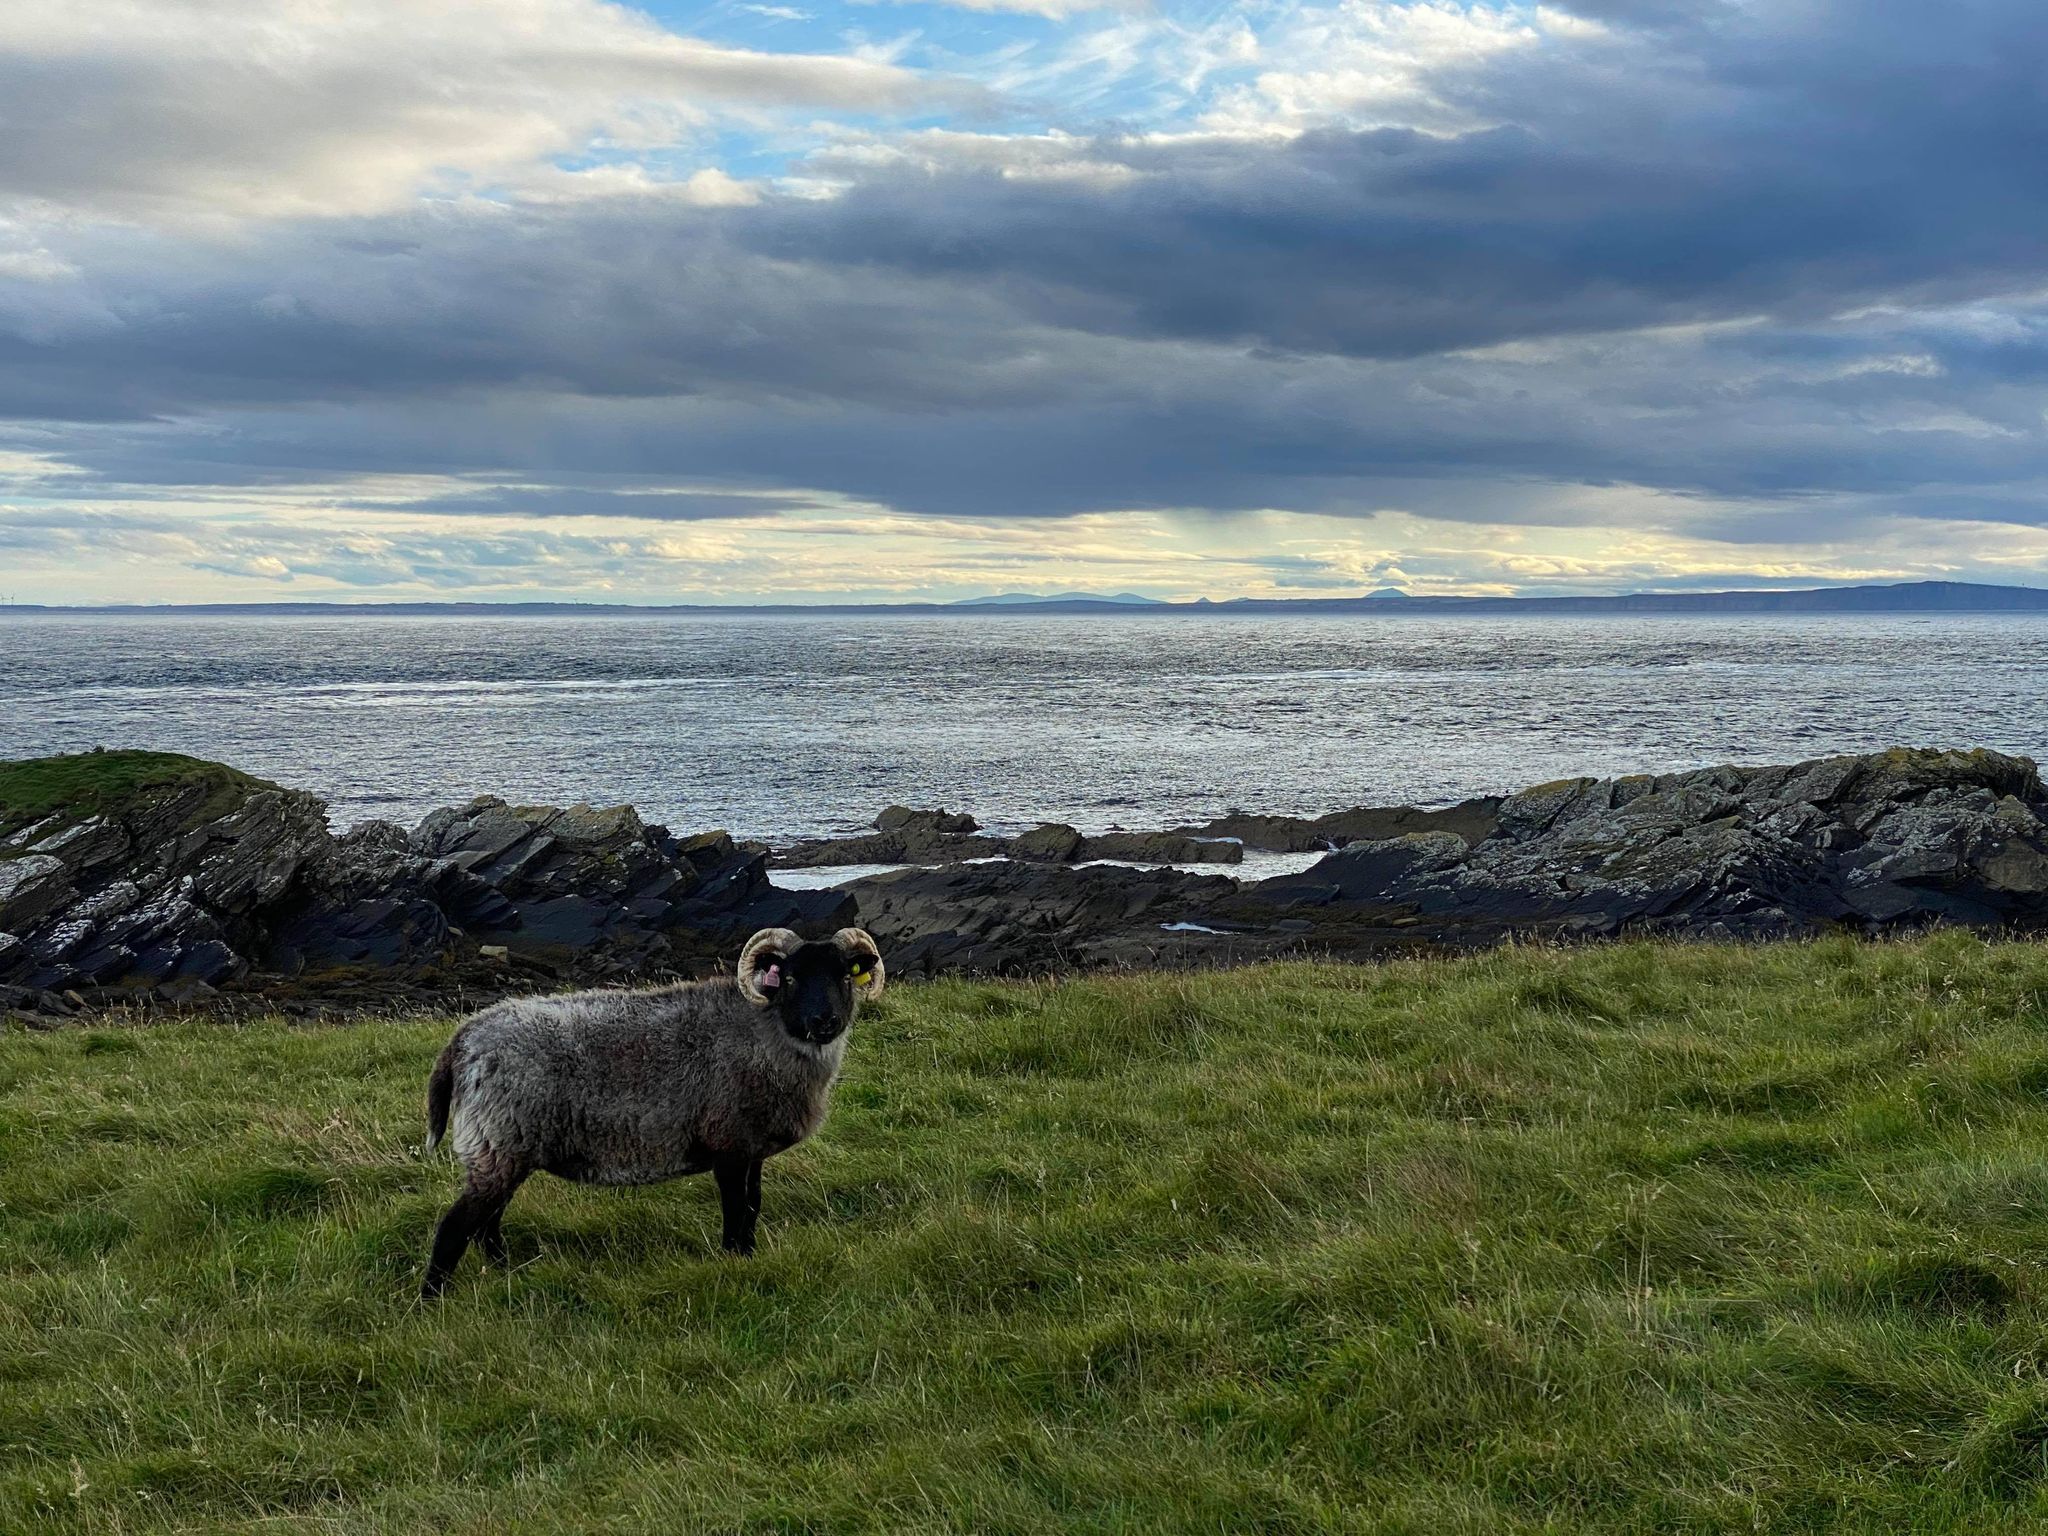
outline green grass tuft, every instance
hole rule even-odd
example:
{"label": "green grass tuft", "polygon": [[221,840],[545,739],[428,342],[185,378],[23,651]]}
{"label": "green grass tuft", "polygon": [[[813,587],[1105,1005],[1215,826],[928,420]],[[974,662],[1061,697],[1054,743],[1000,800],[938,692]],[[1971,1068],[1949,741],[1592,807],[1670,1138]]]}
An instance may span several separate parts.
{"label": "green grass tuft", "polygon": [[858,1026],[834,1116],[821,1137],[769,1165],[761,1254],[745,1263],[718,1254],[716,1195],[702,1180],[638,1191],[533,1183],[508,1214],[509,1274],[470,1262],[438,1307],[414,1304],[419,1264],[455,1170],[419,1153],[422,1085],[449,1021],[0,1033],[0,1531],[1406,1532],[2039,1531],[2048,1521],[2048,947],[1943,935],[1914,944],[1529,950],[1373,967],[1283,965],[1220,975],[900,986]]}
{"label": "green grass tuft", "polygon": [[1965,1479],[1995,1495],[2009,1499],[2023,1496],[2048,1477],[2048,1390],[2036,1382],[2004,1394],[1992,1401],[1963,1441],[1956,1467]]}

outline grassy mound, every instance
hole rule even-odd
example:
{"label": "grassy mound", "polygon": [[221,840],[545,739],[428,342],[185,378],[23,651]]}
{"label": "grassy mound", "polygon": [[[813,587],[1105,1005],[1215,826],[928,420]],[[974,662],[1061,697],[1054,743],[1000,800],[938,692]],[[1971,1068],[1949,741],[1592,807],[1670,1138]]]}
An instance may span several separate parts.
{"label": "grassy mound", "polygon": [[901,987],[860,1024],[834,1118],[819,1140],[769,1165],[761,1256],[719,1257],[715,1194],[703,1180],[636,1192],[529,1185],[508,1216],[513,1272],[467,1267],[438,1308],[411,1302],[427,1234],[454,1181],[447,1162],[419,1159],[421,1085],[447,1024],[200,1026],[0,1036],[0,1530],[524,1531],[2035,1531],[2048,1515],[2048,948],[1946,936],[1906,946],[1624,947],[1357,968],[1281,966],[1217,977]]}
{"label": "grassy mound", "polygon": [[62,810],[72,822],[101,814],[119,814],[142,801],[188,787],[199,787],[205,796],[188,820],[195,824],[224,814],[252,789],[276,787],[221,764],[177,754],[134,750],[108,750],[13,761],[0,761],[0,836]]}

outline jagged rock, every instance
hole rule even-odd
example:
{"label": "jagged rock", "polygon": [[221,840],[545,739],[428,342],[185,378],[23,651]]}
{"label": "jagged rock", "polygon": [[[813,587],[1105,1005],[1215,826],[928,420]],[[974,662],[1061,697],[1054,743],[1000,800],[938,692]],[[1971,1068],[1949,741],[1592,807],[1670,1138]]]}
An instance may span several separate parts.
{"label": "jagged rock", "polygon": [[1248,886],[1235,905],[1336,911],[1353,926],[1399,923],[1415,936],[1474,943],[1510,933],[1708,932],[1766,938],[1847,926],[1865,931],[1945,920],[1988,926],[2040,927],[2048,912],[2048,796],[2029,761],[1987,752],[1897,751],[1762,769],[1717,768],[1673,775],[1560,781],[1526,790],[1500,804],[1494,835],[1471,844],[1446,833],[1352,845],[1302,874]]}
{"label": "jagged rock", "polygon": [[701,970],[759,926],[834,927],[853,920],[853,904],[841,891],[783,892],[769,882],[762,850],[738,848],[723,832],[678,839],[624,807],[515,807],[491,797],[429,815],[415,831],[376,821],[333,837],[320,800],[195,760],[147,753],[110,753],[0,765],[0,983],[41,1001],[69,987],[190,1002],[217,988],[298,985],[342,993],[369,979],[430,990],[443,982],[471,987],[479,970],[504,983],[505,965],[485,961],[480,944],[504,951],[525,977],[602,981]]}
{"label": "jagged rock", "polygon": [[776,868],[803,868],[912,862],[902,839],[886,833],[866,833],[843,837],[806,840],[775,849],[770,856]]}
{"label": "jagged rock", "polygon": [[856,881],[845,888],[858,904],[860,923],[876,938],[895,973],[905,975],[950,970],[1010,973],[1116,963],[1148,963],[1169,947],[1165,929],[1236,889],[1229,879],[1171,870],[1104,866],[1071,867],[1003,861],[893,872]]}
{"label": "jagged rock", "polygon": [[775,851],[772,857],[778,867],[793,868],[864,864],[941,863],[996,856],[1006,851],[1006,841],[981,835],[978,823],[971,815],[890,805],[875,818],[873,831],[843,837],[803,840]]}
{"label": "jagged rock", "polygon": [[63,860],[51,854],[31,853],[0,863],[0,926],[10,931],[25,931],[47,913],[57,908],[74,892],[69,880],[69,870]]}
{"label": "jagged rock", "polygon": [[884,809],[876,818],[873,824],[878,831],[920,836],[962,836],[980,831],[978,822],[970,815],[963,813],[949,813],[944,810],[920,810],[893,805]]}
{"label": "jagged rock", "polygon": [[1233,840],[1195,836],[1176,832],[1132,832],[1114,831],[1087,838],[1079,856],[1085,859],[1167,864],[1205,863],[1236,864],[1243,858],[1243,844]]}
{"label": "jagged rock", "polygon": [[1228,839],[1255,851],[1296,853],[1338,849],[1355,842],[1384,840],[1422,832],[1450,831],[1474,843],[1492,834],[1501,800],[1496,796],[1467,800],[1445,808],[1429,810],[1406,806],[1386,808],[1359,807],[1313,818],[1233,812],[1201,825],[1174,829],[1197,839]]}
{"label": "jagged rock", "polygon": [[[716,832],[678,838],[624,807],[516,807],[489,797],[427,816],[414,831],[376,822],[332,837],[319,800],[191,760],[128,753],[0,766],[0,1007],[14,1013],[74,1010],[64,992],[202,999],[256,992],[339,1008],[379,1005],[457,987],[466,999],[512,988],[702,972],[762,925],[823,931],[857,919],[877,935],[898,972],[1204,963],[1300,951],[1362,956],[1421,945],[1472,946],[1512,935],[1594,937],[1634,931],[1754,937],[1844,930],[1873,933],[1943,921],[2018,931],[2048,930],[2048,794],[2030,761],[1992,753],[1900,750],[1784,766],[1562,781],[1444,811],[1363,811],[1266,828],[1276,841],[1311,828],[1391,832],[1351,842],[1301,874],[1251,883],[1166,868],[1084,862],[1107,847],[1126,857],[1191,862],[1193,834],[1112,834],[1093,840],[1053,823],[1025,836],[1040,859],[942,863],[811,892],[774,887],[763,850]],[[996,845],[965,815],[894,810],[874,838],[954,848]],[[84,785],[69,801],[52,791],[69,773]]]}
{"label": "jagged rock", "polygon": [[800,868],[870,864],[942,864],[1000,857],[1037,862],[1076,863],[1094,860],[1165,864],[1240,863],[1245,850],[1300,852],[1339,849],[1355,841],[1379,840],[1423,831],[1448,830],[1475,841],[1491,834],[1500,800],[1486,797],[1431,811],[1408,807],[1352,809],[1315,818],[1235,812],[1206,824],[1159,831],[1113,830],[1087,837],[1067,824],[1046,823],[1009,839],[984,834],[971,816],[893,806],[876,817],[875,831],[844,837],[804,840],[773,851],[775,867]]}
{"label": "jagged rock", "polygon": [[1006,839],[984,834],[971,816],[891,807],[876,818],[877,831],[849,837],[810,840],[786,846],[772,854],[776,867],[794,868],[868,864],[936,865],[997,858],[1061,865],[1099,859],[1142,863],[1236,863],[1242,859],[1242,845],[1227,838],[1197,836],[1187,832],[1109,832],[1088,837],[1069,824],[1047,823]]}
{"label": "jagged rock", "polygon": [[1082,835],[1070,825],[1047,823],[1010,840],[1006,853],[1013,859],[1057,863],[1069,862],[1080,856],[1084,841]]}
{"label": "jagged rock", "polygon": [[503,950],[506,958],[566,976],[605,978],[697,969],[760,925],[812,926],[851,920],[851,904],[837,891],[781,893],[768,882],[763,854],[740,849],[721,831],[678,840],[663,827],[646,824],[630,807],[515,807],[485,796],[464,807],[433,812],[410,834],[382,828],[338,839],[337,857],[314,873],[313,897],[283,932],[270,961],[300,968],[445,964],[458,948]]}
{"label": "jagged rock", "polygon": [[241,974],[263,934],[265,911],[329,841],[322,802],[216,765],[159,753],[97,753],[0,766],[0,823],[9,857],[0,857],[0,924],[20,942],[0,950],[0,979],[48,992],[83,987],[144,986],[186,976],[212,982]]}
{"label": "jagged rock", "polygon": [[[2030,932],[2048,928],[2048,795],[2030,762],[1989,752],[1899,751],[1768,768],[1723,767],[1671,775],[1566,780],[1436,814],[1400,808],[1377,823],[1397,833],[1353,842],[1300,874],[1244,884],[1217,879],[1162,883],[1146,869],[998,864],[898,873],[851,884],[866,923],[894,951],[938,969],[1031,970],[1094,964],[1209,962],[1301,951],[1361,957],[1419,946],[1476,946],[1516,935],[1583,938],[1638,931],[1757,938],[1844,930],[1871,933],[1944,921]],[[1344,813],[1351,829],[1373,829],[1374,816]]]}

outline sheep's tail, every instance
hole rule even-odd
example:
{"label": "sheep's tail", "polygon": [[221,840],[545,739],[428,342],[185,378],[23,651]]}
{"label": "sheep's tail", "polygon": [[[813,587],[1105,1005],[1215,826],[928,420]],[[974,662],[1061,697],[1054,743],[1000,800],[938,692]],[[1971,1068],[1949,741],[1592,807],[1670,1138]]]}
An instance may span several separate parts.
{"label": "sheep's tail", "polygon": [[428,1133],[424,1150],[433,1151],[445,1136],[449,1121],[455,1081],[456,1042],[451,1040],[438,1059],[432,1071],[427,1088],[427,1109]]}

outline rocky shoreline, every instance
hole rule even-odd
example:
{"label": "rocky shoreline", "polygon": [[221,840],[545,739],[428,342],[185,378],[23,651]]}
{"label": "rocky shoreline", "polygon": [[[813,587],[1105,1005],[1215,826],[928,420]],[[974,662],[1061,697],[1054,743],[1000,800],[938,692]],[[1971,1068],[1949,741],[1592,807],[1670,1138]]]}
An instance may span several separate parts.
{"label": "rocky shoreline", "polygon": [[[514,991],[703,974],[761,925],[823,929],[857,921],[876,935],[899,976],[1203,965],[1302,953],[1360,958],[1407,950],[1646,933],[1748,938],[1910,930],[1941,922],[2018,933],[2048,928],[2048,792],[2031,760],[1991,752],[1903,749],[1782,766],[1564,781],[1438,810],[1366,807],[1317,818],[1236,814],[1202,826],[1089,835],[1055,823],[999,839],[962,814],[890,807],[867,834],[767,848],[712,831],[679,836],[623,807],[517,807],[490,796],[430,814],[412,829],[377,821],[334,835],[320,799],[213,764],[160,754],[113,751],[0,765],[0,1010],[41,1021],[110,1006],[318,1011],[465,1006]],[[1250,881],[1226,873],[1245,850],[1328,852],[1306,872]],[[827,889],[781,889],[774,868],[911,864]]]}
{"label": "rocky shoreline", "polygon": [[802,840],[769,851],[771,867],[790,869],[873,864],[940,864],[995,859],[1055,865],[1106,861],[1145,864],[1238,864],[1245,851],[1288,853],[1337,850],[1351,843],[1445,830],[1475,841],[1489,833],[1501,801],[1496,797],[1461,802],[1445,809],[1359,808],[1314,818],[1234,812],[1206,823],[1153,831],[1110,830],[1090,836],[1065,823],[1045,823],[1011,838],[987,834],[970,814],[890,806],[877,816],[870,831],[846,837]]}

